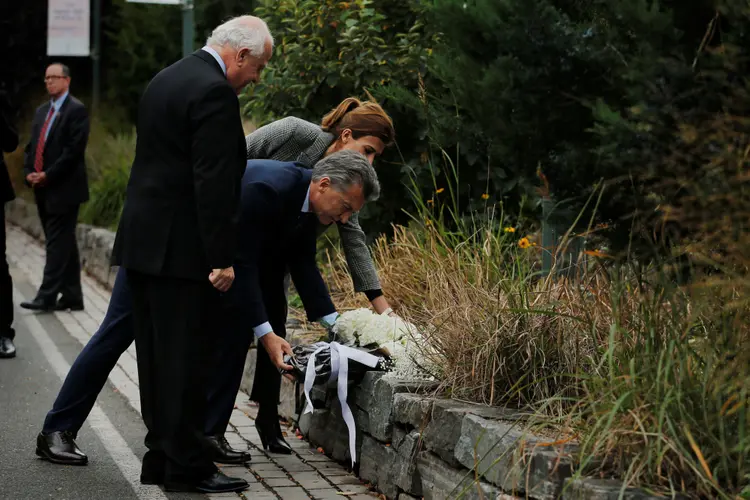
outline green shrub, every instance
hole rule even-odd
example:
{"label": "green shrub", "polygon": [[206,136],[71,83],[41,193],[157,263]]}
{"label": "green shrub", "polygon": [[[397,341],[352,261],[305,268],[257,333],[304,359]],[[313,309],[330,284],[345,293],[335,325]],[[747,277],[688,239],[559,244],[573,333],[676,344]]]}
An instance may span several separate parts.
{"label": "green shrub", "polygon": [[[259,84],[247,89],[242,97],[244,112],[260,126],[279,118],[291,115],[319,123],[322,117],[345,98],[351,96],[368,99],[368,92],[376,96],[380,87],[396,82],[411,88],[416,88],[420,71],[424,66],[435,40],[433,32],[425,27],[422,3],[418,0],[349,1],[283,0],[276,2],[265,2],[254,13],[266,21],[276,40],[274,55]],[[362,215],[363,225],[373,236],[388,228],[390,223],[401,214],[409,195],[404,186],[408,178],[408,169],[404,168],[400,151],[411,151],[424,136],[424,131],[415,127],[411,115],[391,106],[389,102],[381,102],[393,118],[397,133],[398,148],[391,148],[376,163],[383,186],[383,195],[377,203],[368,205]]]}
{"label": "green shrub", "polygon": [[126,134],[112,135],[102,131],[101,128],[93,127],[86,154],[89,168],[90,200],[83,207],[80,218],[81,222],[101,227],[115,229],[118,223],[125,197],[128,180],[135,152],[136,136],[134,131]]}

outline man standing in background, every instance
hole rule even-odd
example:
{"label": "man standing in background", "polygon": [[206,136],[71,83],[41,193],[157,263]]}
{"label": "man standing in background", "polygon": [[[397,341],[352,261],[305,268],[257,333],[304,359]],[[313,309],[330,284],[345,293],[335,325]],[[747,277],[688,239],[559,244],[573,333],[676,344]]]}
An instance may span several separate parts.
{"label": "man standing in background", "polygon": [[42,283],[34,300],[20,303],[23,308],[40,311],[63,310],[82,310],[84,306],[80,276],[81,270],[76,238],[76,224],[80,205],[89,199],[88,184],[84,156],[89,134],[89,119],[85,106],[69,92],[71,79],[69,68],[61,63],[54,63],[47,68],[44,81],[51,100],[37,108],[32,124],[31,139],[25,150],[24,172],[27,183],[33,190],[46,241],[46,259]]}
{"label": "man standing in background", "polygon": [[140,101],[137,127],[138,139],[125,202],[114,246],[114,263],[126,269],[133,302],[133,316],[143,417],[148,431],[145,442],[148,449],[142,464],[141,483],[162,485],[169,491],[231,492],[248,488],[245,479],[230,478],[218,471],[206,451],[201,437],[205,418],[208,366],[216,344],[213,329],[219,318],[218,297],[232,286],[241,180],[246,165],[245,143],[237,95],[249,82],[256,82],[271,56],[273,40],[265,23],[257,17],[245,16],[232,19],[215,29],[202,49],[163,70],[151,80]]}
{"label": "man standing in background", "polygon": [[[12,282],[6,256],[6,236],[5,221],[3,216],[3,223],[0,229],[0,247],[3,253],[3,257],[0,261],[0,358],[12,358],[17,354],[13,341],[15,333],[12,327],[13,317]],[[18,135],[10,120],[10,107],[5,93],[0,90],[0,150],[9,153],[15,151],[18,145]],[[4,211],[4,204],[14,199],[15,194],[4,160],[2,153],[0,153],[0,210]]]}

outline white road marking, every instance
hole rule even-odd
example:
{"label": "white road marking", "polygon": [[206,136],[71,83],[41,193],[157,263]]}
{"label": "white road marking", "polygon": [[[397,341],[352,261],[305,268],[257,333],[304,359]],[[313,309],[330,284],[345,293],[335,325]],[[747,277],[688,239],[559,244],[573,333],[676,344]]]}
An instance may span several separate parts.
{"label": "white road marking", "polygon": [[[143,500],[166,500],[167,498],[158,486],[141,485],[140,480],[141,463],[97,403],[89,415],[88,421],[95,433],[139,498]],[[19,319],[24,322],[55,372],[62,381],[69,371],[70,367],[60,351],[38,320],[34,315],[21,315]],[[14,286],[15,303],[19,303],[26,298]]]}

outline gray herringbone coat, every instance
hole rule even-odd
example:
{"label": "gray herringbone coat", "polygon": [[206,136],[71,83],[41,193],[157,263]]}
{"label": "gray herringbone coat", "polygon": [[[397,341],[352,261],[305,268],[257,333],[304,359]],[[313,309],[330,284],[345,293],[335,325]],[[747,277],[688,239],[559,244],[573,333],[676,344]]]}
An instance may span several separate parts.
{"label": "gray herringbone coat", "polygon": [[[287,117],[264,126],[246,136],[247,159],[271,159],[281,161],[294,161],[299,162],[310,168],[323,157],[326,151],[335,139],[333,135],[324,131],[317,125],[295,117]],[[366,245],[365,235],[359,224],[356,212],[346,224],[337,223],[345,255],[356,292],[382,289],[370,252]]]}

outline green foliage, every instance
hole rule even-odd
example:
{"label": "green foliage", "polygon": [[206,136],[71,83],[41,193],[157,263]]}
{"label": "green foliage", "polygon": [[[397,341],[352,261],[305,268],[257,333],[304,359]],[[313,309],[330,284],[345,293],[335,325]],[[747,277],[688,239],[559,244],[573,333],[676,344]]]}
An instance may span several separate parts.
{"label": "green foliage", "polygon": [[136,135],[134,131],[124,134],[113,135],[107,132],[100,127],[92,127],[92,132],[87,150],[87,162],[89,166],[90,199],[83,207],[80,218],[81,222],[101,227],[115,229],[118,223],[124,201],[131,167],[135,152]]}
{"label": "green foliage", "polygon": [[416,71],[426,55],[424,45],[419,43],[423,27],[418,18],[420,6],[417,1],[403,2],[388,0],[376,4],[369,0],[356,0],[351,2],[303,0],[282,0],[257,8],[255,14],[266,20],[276,40],[274,57],[264,73],[260,83],[246,92],[246,112],[261,124],[290,114],[316,121],[342,100],[352,95],[364,95],[364,90],[393,81],[416,83]]}
{"label": "green foliage", "polygon": [[137,104],[146,85],[156,73],[181,57],[181,12],[178,6],[131,3],[124,0],[115,0],[104,28],[107,44],[103,55],[104,79],[103,91],[108,99],[123,105],[129,110],[131,119],[135,121],[137,110]]}
{"label": "green foliage", "polygon": [[[428,129],[432,161],[445,166],[437,183],[447,182],[446,151],[460,172],[459,196],[462,211],[475,211],[482,194],[489,194],[491,200],[517,206],[520,200],[538,198],[539,172],[549,183],[549,190],[541,193],[566,202],[570,213],[577,214],[600,179],[622,175],[622,170],[600,168],[596,152],[597,137],[589,132],[598,120],[617,120],[626,86],[645,85],[659,66],[659,52],[675,49],[679,34],[672,23],[671,14],[654,2],[603,1],[563,2],[548,0],[519,1],[461,0],[436,0],[428,21],[441,33],[440,42],[428,63],[424,86],[416,91],[403,85],[385,90],[386,97],[411,109],[421,127]],[[422,187],[430,189],[427,164],[411,161]],[[612,108],[602,107],[601,102],[612,103]]]}
{"label": "green foliage", "polygon": [[[419,72],[427,60],[434,38],[425,25],[422,4],[417,0],[402,1],[394,0],[377,1],[357,0],[351,2],[306,0],[282,0],[268,3],[256,9],[255,14],[266,20],[276,40],[274,55],[259,84],[248,89],[243,96],[244,110],[259,125],[290,115],[316,122],[345,98],[351,96],[368,99],[368,91],[377,96],[379,88],[394,82],[416,89]],[[400,212],[408,195],[405,189],[408,170],[400,168],[401,160],[398,149],[392,148],[377,162],[385,194],[377,203],[368,206],[362,216],[366,227],[373,235],[387,228]],[[413,150],[417,131],[413,126],[410,115],[400,114],[383,102],[394,121],[400,150]]]}
{"label": "green foliage", "polygon": [[[137,114],[137,105],[148,82],[160,71],[182,57],[182,8],[174,5],[159,5],[127,2],[127,0],[114,0],[105,11],[103,32],[105,36],[102,58],[105,95],[111,101],[126,108],[133,123]],[[233,16],[250,13],[254,2],[245,0],[194,0],[195,36],[194,45],[196,49],[202,47],[213,28]]]}

